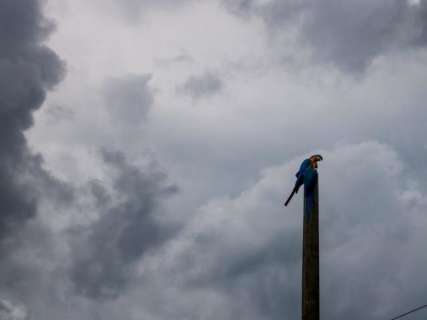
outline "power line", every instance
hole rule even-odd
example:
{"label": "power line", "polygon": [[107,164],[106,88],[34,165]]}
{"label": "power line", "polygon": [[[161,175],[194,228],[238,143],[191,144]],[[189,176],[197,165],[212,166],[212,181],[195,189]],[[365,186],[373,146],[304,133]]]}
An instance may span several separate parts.
{"label": "power line", "polygon": [[388,320],[396,320],[415,312],[420,310],[424,308],[427,308],[427,304],[422,306],[421,306],[407,312],[391,319]]}

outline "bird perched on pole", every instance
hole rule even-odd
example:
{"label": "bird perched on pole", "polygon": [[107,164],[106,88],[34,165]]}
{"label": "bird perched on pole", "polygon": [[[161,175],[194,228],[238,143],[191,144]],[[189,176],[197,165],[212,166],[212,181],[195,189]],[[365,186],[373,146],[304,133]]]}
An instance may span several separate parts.
{"label": "bird perched on pole", "polygon": [[286,201],[284,205],[287,206],[295,193],[298,193],[299,188],[304,184],[305,188],[309,191],[313,183],[317,177],[316,169],[318,168],[318,162],[323,160],[323,157],[319,154],[315,154],[306,159],[302,162],[298,171],[296,174],[297,181],[296,179],[295,185],[292,192]]}

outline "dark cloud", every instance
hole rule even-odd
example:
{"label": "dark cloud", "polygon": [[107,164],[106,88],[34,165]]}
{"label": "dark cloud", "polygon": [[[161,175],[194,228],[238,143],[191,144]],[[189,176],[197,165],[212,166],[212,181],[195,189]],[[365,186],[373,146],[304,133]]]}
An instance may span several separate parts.
{"label": "dark cloud", "polygon": [[158,247],[174,234],[175,227],[161,222],[158,217],[160,200],[177,192],[177,187],[166,184],[166,177],[163,173],[156,171],[143,172],[136,167],[129,164],[122,153],[116,152],[103,151],[103,159],[112,171],[114,176],[112,185],[115,201],[100,184],[93,185],[92,190],[97,200],[101,202],[98,207],[102,208],[99,219],[88,227],[71,232],[73,247],[72,269],[70,274],[77,292],[86,296],[99,299],[116,297],[121,293],[134,273],[135,263],[149,250]]}
{"label": "dark cloud", "polygon": [[427,1],[422,0],[418,3],[400,0],[381,0],[375,1],[361,0],[355,0],[343,2],[338,0],[319,1],[307,0],[300,1],[288,0],[284,1],[274,0],[263,3],[253,0],[243,0],[239,1],[225,0],[225,4],[230,11],[239,15],[248,16],[254,15],[261,16],[274,33],[280,33],[296,28],[300,43],[312,49],[312,58],[316,61],[336,64],[340,68],[347,71],[362,71],[377,57],[392,50],[405,48],[424,47],[427,43]]}
{"label": "dark cloud", "polygon": [[0,53],[0,188],[0,232],[2,238],[26,220],[34,216],[36,211],[37,200],[34,194],[33,185],[28,185],[23,178],[30,168],[40,162],[29,152],[23,132],[32,125],[32,113],[40,107],[45,97],[45,92],[60,80],[64,72],[64,68],[62,63],[53,51],[42,45],[52,27],[51,23],[43,18],[39,1],[33,0],[5,0],[0,3],[0,37],[2,41],[2,49]]}
{"label": "dark cloud", "polygon": [[219,76],[215,74],[210,72],[205,73],[200,75],[195,76],[191,76],[187,79],[183,85],[178,88],[178,91],[191,96],[195,99],[212,96],[212,95],[216,94],[222,90],[223,86],[223,82]]}
{"label": "dark cloud", "polygon": [[[41,4],[35,0],[5,0],[0,3],[0,36],[3,40],[0,55],[0,245],[3,261],[0,266],[0,297],[11,297],[10,301],[20,301],[35,319],[54,319],[66,309],[65,295],[73,300],[76,294],[98,299],[118,296],[134,274],[135,263],[147,252],[162,245],[175,231],[176,227],[161,221],[161,200],[177,191],[176,187],[167,184],[165,175],[157,170],[142,171],[128,163],[123,154],[103,151],[103,161],[113,178],[112,195],[101,183],[90,183],[85,194],[64,182],[59,181],[43,168],[42,156],[31,154],[23,132],[33,125],[32,113],[40,107],[45,99],[46,91],[52,88],[64,76],[64,65],[52,50],[42,44],[54,27],[51,22],[43,18]],[[133,75],[109,80],[105,87],[106,103],[112,118],[126,123],[139,121],[145,117],[153,102],[153,91],[148,85],[150,75]],[[75,212],[80,210],[93,210],[99,219],[87,226],[76,227],[65,236],[57,231],[67,217],[67,211]],[[0,304],[0,311],[5,317],[14,312],[11,304]],[[89,197],[97,204],[90,208],[82,202]],[[73,294],[68,290],[69,280],[73,285]],[[63,109],[53,116],[64,117]],[[56,306],[45,308],[48,301]]]}
{"label": "dark cloud", "polygon": [[0,319],[28,320],[26,306],[34,298],[28,298],[41,288],[43,271],[51,261],[51,250],[54,245],[52,235],[40,222],[39,210],[42,203],[48,198],[52,201],[51,208],[67,206],[73,198],[73,191],[64,183],[57,180],[43,168],[43,157],[30,152],[24,132],[33,125],[33,112],[37,110],[45,100],[46,92],[61,80],[65,71],[64,64],[53,51],[46,47],[43,43],[53,29],[53,24],[43,17],[41,1],[33,0],[2,0],[0,4],[0,37],[1,41],[0,60],[0,250],[2,257],[0,267]]}
{"label": "dark cloud", "polygon": [[135,124],[140,122],[144,119],[152,105],[154,100],[152,89],[150,88],[149,83],[152,75],[131,75],[123,77],[111,79],[105,83],[104,94],[106,104],[108,109],[111,113],[112,118],[116,121],[118,120],[127,124]]}

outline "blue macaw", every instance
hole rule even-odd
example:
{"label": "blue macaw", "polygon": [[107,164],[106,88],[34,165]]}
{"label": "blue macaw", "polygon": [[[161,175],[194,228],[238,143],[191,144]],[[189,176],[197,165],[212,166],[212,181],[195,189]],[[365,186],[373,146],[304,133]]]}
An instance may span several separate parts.
{"label": "blue macaw", "polygon": [[316,182],[317,182],[317,162],[323,160],[323,156],[316,154],[306,159],[302,162],[298,171],[296,175],[297,180],[296,180],[294,188],[291,194],[287,200],[285,206],[289,203],[294,194],[298,192],[299,188],[303,185],[307,196],[311,195]]}

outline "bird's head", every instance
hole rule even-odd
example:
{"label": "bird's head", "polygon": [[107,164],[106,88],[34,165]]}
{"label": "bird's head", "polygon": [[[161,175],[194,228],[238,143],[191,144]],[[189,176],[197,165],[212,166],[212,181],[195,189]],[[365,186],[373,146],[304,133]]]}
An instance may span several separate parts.
{"label": "bird's head", "polygon": [[310,156],[310,158],[309,158],[311,162],[312,167],[316,169],[318,168],[318,166],[317,162],[322,161],[323,159],[323,158],[320,154],[317,154]]}

